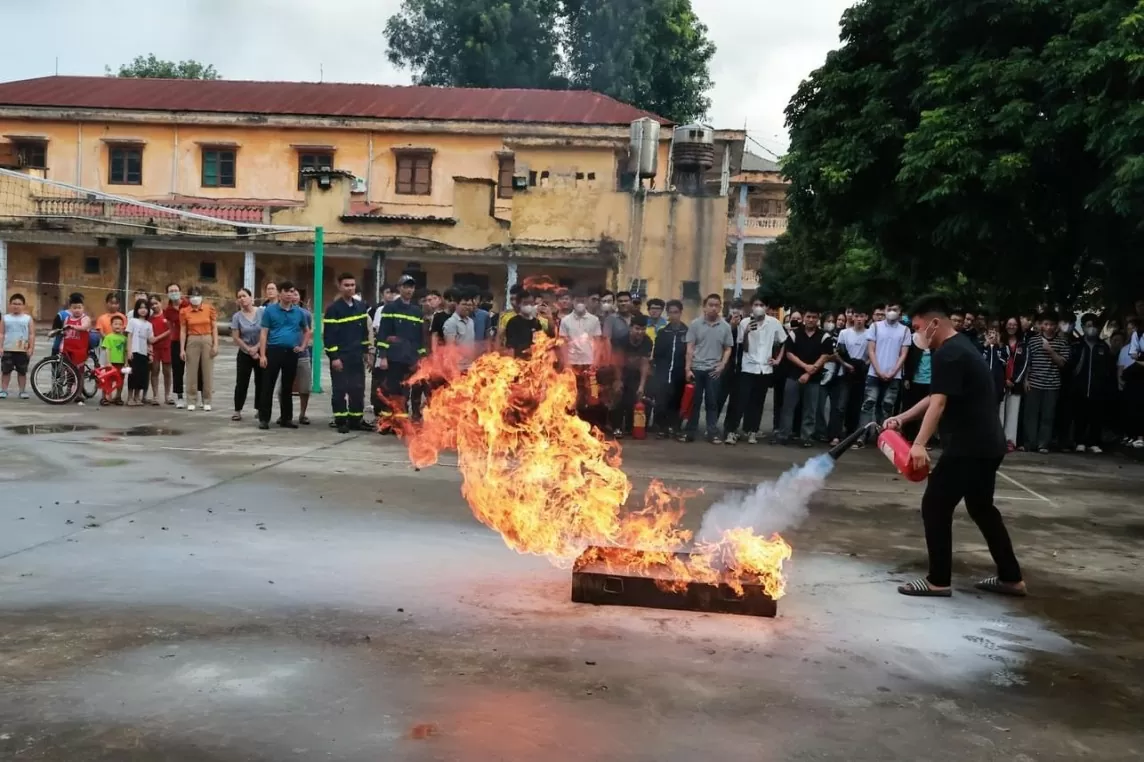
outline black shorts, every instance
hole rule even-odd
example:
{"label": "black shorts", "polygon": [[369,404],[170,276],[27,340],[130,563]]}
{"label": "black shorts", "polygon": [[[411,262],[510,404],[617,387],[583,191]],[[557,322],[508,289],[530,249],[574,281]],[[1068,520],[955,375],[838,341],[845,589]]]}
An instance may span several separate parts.
{"label": "black shorts", "polygon": [[25,352],[16,352],[4,352],[0,358],[0,373],[9,374],[14,371],[19,375],[27,375],[29,363],[29,355]]}

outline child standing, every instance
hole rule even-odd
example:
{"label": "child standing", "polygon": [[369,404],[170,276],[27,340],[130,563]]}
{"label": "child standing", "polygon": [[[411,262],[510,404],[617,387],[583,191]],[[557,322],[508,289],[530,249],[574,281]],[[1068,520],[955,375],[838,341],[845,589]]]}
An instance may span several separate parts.
{"label": "child standing", "polygon": [[[83,382],[83,375],[88,355],[91,350],[92,321],[85,311],[83,294],[73,293],[69,298],[69,306],[66,317],[61,322],[62,339],[60,345],[60,354],[65,358],[78,370],[81,386]],[[84,405],[83,394],[76,394],[77,405]]]}
{"label": "child standing", "polygon": [[[164,309],[158,297],[151,297],[150,302],[150,320],[154,336],[154,341],[152,345],[152,359],[150,365],[150,381],[152,397],[149,403],[153,406],[160,406],[160,399],[170,399],[172,382],[171,353],[171,327],[164,314]],[[160,371],[163,377],[163,398],[159,396],[159,381]]]}
{"label": "child standing", "polygon": [[154,342],[154,333],[150,318],[150,308],[148,299],[140,299],[135,302],[127,327],[127,344],[130,361],[130,376],[128,380],[128,406],[143,406],[147,387],[150,380],[150,365],[151,347]]}
{"label": "child standing", "polygon": [[[103,352],[103,367],[113,367],[122,372],[126,363],[127,347],[127,337],[125,333],[125,326],[123,318],[117,315],[110,320],[111,332],[104,336],[100,345]],[[115,399],[109,399],[105,396],[101,402],[102,406],[112,404],[123,405],[122,392],[122,385],[116,390]]]}
{"label": "child standing", "polygon": [[35,335],[34,326],[31,316],[25,313],[26,302],[23,294],[15,293],[10,298],[7,312],[0,323],[0,344],[2,348],[0,359],[0,399],[7,399],[11,373],[16,371],[20,399],[29,399],[26,388],[29,359],[33,353]]}

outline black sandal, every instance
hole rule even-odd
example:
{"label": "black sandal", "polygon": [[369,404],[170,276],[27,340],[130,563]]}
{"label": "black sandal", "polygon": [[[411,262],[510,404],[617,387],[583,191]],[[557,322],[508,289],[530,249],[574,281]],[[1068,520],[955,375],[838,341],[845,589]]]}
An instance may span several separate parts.
{"label": "black sandal", "polygon": [[923,578],[918,578],[898,587],[898,592],[903,595],[915,597],[951,597],[952,593],[952,589],[935,589]]}
{"label": "black sandal", "polygon": [[1027,597],[1027,591],[1023,588],[1015,587],[1014,583],[1006,583],[1002,581],[996,576],[992,576],[975,583],[974,587],[979,590],[1000,595],[1012,597]]}

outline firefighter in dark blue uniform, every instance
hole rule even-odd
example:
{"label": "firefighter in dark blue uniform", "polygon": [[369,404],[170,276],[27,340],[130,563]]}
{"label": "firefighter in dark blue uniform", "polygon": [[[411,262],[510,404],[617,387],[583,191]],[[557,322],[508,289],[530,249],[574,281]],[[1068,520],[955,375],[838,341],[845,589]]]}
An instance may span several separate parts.
{"label": "firefighter in dark blue uniform", "polygon": [[376,336],[379,367],[385,372],[385,392],[381,402],[380,416],[383,432],[388,422],[388,429],[395,432],[403,431],[408,419],[407,409],[410,393],[407,381],[421,358],[426,355],[423,310],[421,306],[412,300],[417,283],[411,275],[403,275],[398,283],[399,297],[383,307]]}
{"label": "firefighter in dark blue uniform", "polygon": [[330,361],[332,389],[331,405],[337,429],[342,434],[362,428],[365,387],[365,356],[370,350],[369,322],[367,308],[362,302],[355,299],[356,281],[353,275],[344,274],[339,277],[340,297],[326,309],[323,320],[323,345]]}

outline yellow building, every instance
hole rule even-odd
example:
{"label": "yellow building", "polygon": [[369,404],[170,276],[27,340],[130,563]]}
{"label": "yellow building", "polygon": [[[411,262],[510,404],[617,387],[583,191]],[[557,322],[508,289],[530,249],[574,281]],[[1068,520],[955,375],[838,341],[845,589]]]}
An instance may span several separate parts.
{"label": "yellow building", "polygon": [[749,300],[759,285],[758,272],[762,264],[765,246],[786,231],[788,214],[786,196],[788,182],[781,174],[780,168],[776,162],[750,153],[744,153],[739,172],[730,178],[730,210],[727,235],[727,252],[725,263],[724,294],[727,299],[739,296]]}
{"label": "yellow building", "polygon": [[[698,301],[704,293],[721,292],[727,236],[727,180],[741,169],[743,131],[673,130],[664,120],[602,95],[580,91],[488,90],[336,84],[53,77],[0,84],[0,180],[0,284],[27,295],[37,316],[50,316],[70,291],[163,290],[169,281],[200,286],[226,310],[239,286],[257,289],[268,280],[292,279],[304,288],[313,278],[313,227],[325,229],[325,300],[333,297],[334,275],[345,270],[358,276],[368,297],[406,271],[429,289],[472,283],[501,297],[511,284],[539,274],[574,287],[637,287],[649,295]],[[672,187],[692,156],[674,138],[710,144],[697,171],[722,176],[720,191],[677,192]],[[298,233],[266,226],[305,228]]]}

